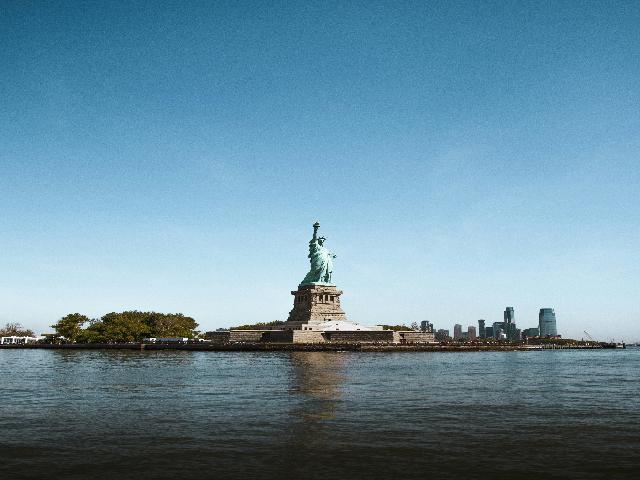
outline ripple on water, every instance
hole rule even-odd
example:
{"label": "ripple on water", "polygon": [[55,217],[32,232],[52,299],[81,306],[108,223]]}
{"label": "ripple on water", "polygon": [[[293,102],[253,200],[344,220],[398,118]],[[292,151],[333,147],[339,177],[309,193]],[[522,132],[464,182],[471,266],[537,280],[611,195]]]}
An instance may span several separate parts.
{"label": "ripple on water", "polygon": [[18,477],[17,472],[37,477],[102,478],[164,477],[201,478],[213,472],[223,478],[303,476],[314,478],[363,478],[486,477],[488,472],[495,478],[625,478],[634,478],[640,466],[640,407],[638,383],[640,351],[569,351],[428,353],[278,352],[274,353],[0,350],[3,381],[0,387],[0,475],[4,478]]}

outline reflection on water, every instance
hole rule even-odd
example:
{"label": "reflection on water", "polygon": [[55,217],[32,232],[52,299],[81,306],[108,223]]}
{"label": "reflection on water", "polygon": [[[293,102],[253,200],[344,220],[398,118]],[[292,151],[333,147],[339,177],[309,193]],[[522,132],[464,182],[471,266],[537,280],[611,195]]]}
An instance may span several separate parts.
{"label": "reflection on water", "polygon": [[292,385],[290,390],[292,395],[300,395],[304,399],[302,404],[292,411],[292,415],[302,417],[306,419],[325,419],[334,418],[335,410],[340,402],[340,386],[345,380],[344,366],[345,362],[345,356],[338,352],[290,352],[290,359],[292,366]]}
{"label": "reflection on water", "polygon": [[308,475],[307,470],[311,468],[311,459],[318,456],[332,442],[333,428],[332,422],[341,403],[341,386],[345,380],[345,355],[335,352],[292,352],[288,355],[289,371],[289,407],[282,447],[284,454],[280,459],[283,468],[289,468],[291,474]]}

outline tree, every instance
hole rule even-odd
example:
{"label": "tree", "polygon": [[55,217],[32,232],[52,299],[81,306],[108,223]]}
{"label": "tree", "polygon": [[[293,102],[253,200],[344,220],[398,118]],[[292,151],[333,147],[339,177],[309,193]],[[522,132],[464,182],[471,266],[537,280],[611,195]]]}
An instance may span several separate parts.
{"label": "tree", "polygon": [[411,330],[418,331],[420,330],[420,328],[417,322],[416,323],[415,321],[411,323]]}
{"label": "tree", "polygon": [[151,330],[148,325],[144,322],[144,316],[143,312],[133,311],[126,311],[120,313],[112,312],[105,315],[101,318],[101,326],[95,325],[94,330],[101,333],[101,341],[112,342],[123,342],[123,343],[140,341],[144,337],[150,336]]}
{"label": "tree", "polygon": [[55,330],[57,334],[63,336],[68,341],[74,343],[82,335],[83,331],[82,327],[85,323],[89,322],[89,318],[87,316],[77,313],[73,313],[61,318],[57,323],[51,326]]}
{"label": "tree", "polygon": [[33,336],[34,332],[29,329],[25,329],[20,323],[14,322],[10,322],[5,324],[5,328],[0,329],[0,336]]}
{"label": "tree", "polygon": [[158,337],[193,337],[196,329],[198,325],[193,318],[184,316],[183,314],[162,314],[150,312],[144,322],[148,325],[153,336]]}
{"label": "tree", "polygon": [[104,335],[104,330],[103,325],[99,319],[91,319],[88,326],[84,329],[82,331],[78,338],[78,342],[85,343],[98,343],[106,341]]}

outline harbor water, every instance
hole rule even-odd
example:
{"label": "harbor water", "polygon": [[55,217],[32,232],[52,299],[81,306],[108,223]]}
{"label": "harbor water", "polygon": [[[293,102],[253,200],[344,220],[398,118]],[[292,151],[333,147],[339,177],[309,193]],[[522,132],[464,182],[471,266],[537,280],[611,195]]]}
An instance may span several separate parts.
{"label": "harbor water", "polygon": [[333,352],[223,352],[0,349],[0,479],[20,478],[355,478],[638,478],[640,470],[640,348],[621,350],[554,350],[523,352],[421,352],[383,353]]}

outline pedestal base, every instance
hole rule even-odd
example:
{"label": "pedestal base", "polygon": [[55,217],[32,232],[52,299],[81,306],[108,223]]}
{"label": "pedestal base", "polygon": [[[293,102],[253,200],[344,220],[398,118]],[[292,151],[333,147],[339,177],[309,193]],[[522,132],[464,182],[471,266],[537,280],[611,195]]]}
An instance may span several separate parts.
{"label": "pedestal base", "polygon": [[302,325],[315,325],[327,321],[346,321],[347,317],[340,305],[340,296],[343,292],[333,285],[312,284],[299,286],[298,290],[290,292],[294,297],[294,307],[290,312],[286,324],[288,328],[300,329]]}

